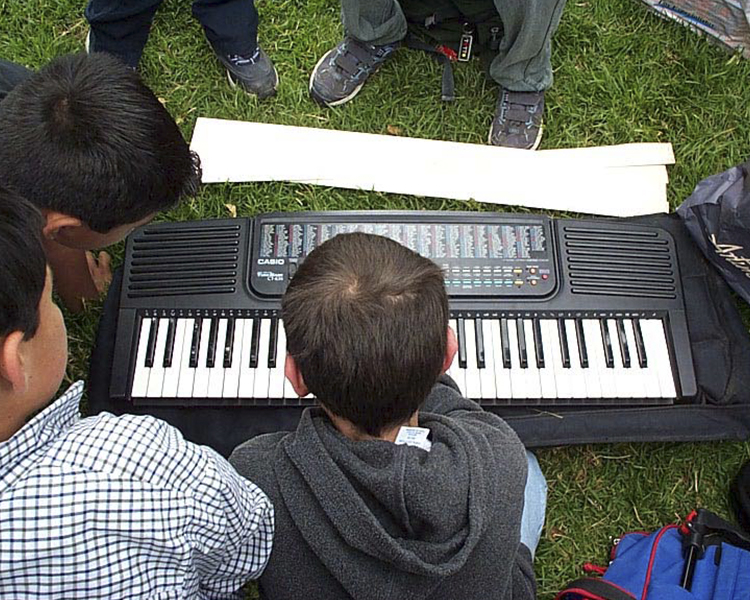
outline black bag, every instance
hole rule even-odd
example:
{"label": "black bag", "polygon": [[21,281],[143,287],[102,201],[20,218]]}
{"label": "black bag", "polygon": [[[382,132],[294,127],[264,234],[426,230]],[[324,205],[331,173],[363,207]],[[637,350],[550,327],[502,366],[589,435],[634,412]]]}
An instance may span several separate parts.
{"label": "black bag", "polygon": [[750,301],[750,178],[748,172],[750,165],[750,161],[723,172],[709,177],[700,182],[692,193],[677,210],[694,239],[706,257],[719,271],[732,288],[749,303]]}
{"label": "black bag", "polygon": [[[599,442],[644,441],[685,441],[750,438],[750,341],[727,285],[696,248],[680,219],[675,215],[653,215],[636,218],[633,222],[662,227],[672,235],[676,245],[686,306],[686,313],[699,393],[694,403],[664,406],[616,408],[602,407],[561,407],[551,411],[540,411],[533,408],[496,407],[491,409],[505,419],[528,447],[536,447]],[[236,445],[260,433],[294,429],[301,413],[299,407],[136,407],[127,402],[113,402],[109,396],[110,373],[114,367],[113,358],[122,274],[118,270],[106,299],[92,356],[89,383],[89,405],[91,415],[104,410],[115,413],[152,414],[178,427],[189,440],[211,446],[227,456]]]}
{"label": "black bag", "polygon": [[738,522],[743,529],[750,534],[750,461],[747,461],[742,467],[732,482],[730,489],[730,499],[736,514]]}
{"label": "black bag", "polygon": [[489,71],[489,66],[496,54],[502,37],[503,25],[493,1],[489,0],[402,0],[401,6],[408,23],[407,47],[431,52],[444,67],[442,86],[442,99],[447,102],[455,99],[454,82],[451,62],[466,62],[474,56],[480,56],[485,71]]}

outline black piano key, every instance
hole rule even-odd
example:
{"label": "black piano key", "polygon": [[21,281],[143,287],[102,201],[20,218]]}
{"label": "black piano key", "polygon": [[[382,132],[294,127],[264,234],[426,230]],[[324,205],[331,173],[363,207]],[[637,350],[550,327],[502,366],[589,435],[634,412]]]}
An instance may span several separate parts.
{"label": "black piano key", "polygon": [[503,318],[500,321],[501,342],[502,348],[502,356],[503,368],[510,369],[511,367],[511,353],[508,329],[508,324],[507,319]]}
{"label": "black piano key", "polygon": [[642,368],[648,368],[646,351],[639,320],[635,318],[632,322],[637,354],[638,355],[639,365]]}
{"label": "black piano key", "polygon": [[526,343],[525,330],[523,319],[516,319],[517,326],[518,346],[520,365],[521,368],[528,368],[528,359]]}
{"label": "black piano key", "polygon": [[269,349],[268,358],[268,368],[271,369],[276,368],[276,355],[277,351],[278,329],[278,318],[272,318],[270,326]]}
{"label": "black piano key", "polygon": [[480,369],[486,368],[485,359],[485,350],[483,334],[483,321],[480,319],[475,319],[475,329],[476,351],[477,366]]}
{"label": "black piano key", "polygon": [[258,364],[259,343],[260,335],[260,318],[254,318],[253,323],[251,340],[250,361],[249,368],[257,368]]}
{"label": "black piano key", "polygon": [[172,366],[175,336],[177,324],[177,318],[169,318],[168,323],[167,335],[163,360],[163,368],[169,368]]}
{"label": "black piano key", "polygon": [[606,367],[609,368],[614,368],[614,358],[612,346],[606,319],[600,319],[599,321]]}
{"label": "black piano key", "polygon": [[563,368],[571,368],[570,353],[568,343],[566,325],[565,319],[560,318],[558,321],[558,331],[562,362]]}
{"label": "black piano key", "polygon": [[620,352],[623,365],[626,369],[631,367],[631,363],[629,347],[627,341],[624,322],[623,319],[617,319],[616,323]]}
{"label": "black piano key", "polygon": [[235,335],[235,317],[230,317],[227,321],[227,328],[224,349],[224,355],[223,364],[224,368],[231,368],[233,361],[233,350]]}
{"label": "black piano key", "polygon": [[466,335],[465,330],[465,321],[462,317],[457,320],[458,329],[457,333],[458,343],[458,348],[459,368],[466,369],[467,367]]}
{"label": "black piano key", "polygon": [[149,335],[145,360],[145,366],[150,368],[153,367],[154,363],[155,348],[159,325],[159,319],[154,317],[151,321],[151,325]]}
{"label": "black piano key", "polygon": [[584,333],[583,323],[581,319],[575,319],[575,327],[578,349],[581,368],[589,368],[589,363],[587,345]]}
{"label": "black piano key", "polygon": [[535,351],[535,355],[537,368],[545,368],[545,360],[543,343],[541,329],[541,325],[539,319],[532,319],[532,326]]}
{"label": "black piano key", "polygon": [[202,325],[202,318],[199,317],[194,320],[194,324],[191,343],[189,366],[191,368],[197,368],[198,364],[198,358],[201,337]]}
{"label": "black piano key", "polygon": [[212,317],[211,320],[209,332],[209,337],[206,361],[206,368],[212,368],[215,366],[215,358],[218,333],[218,327],[219,319],[216,317]]}

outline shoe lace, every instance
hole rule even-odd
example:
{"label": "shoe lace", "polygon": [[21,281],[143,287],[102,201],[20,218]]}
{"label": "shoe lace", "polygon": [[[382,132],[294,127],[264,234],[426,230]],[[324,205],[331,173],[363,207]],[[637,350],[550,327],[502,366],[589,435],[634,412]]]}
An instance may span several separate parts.
{"label": "shoe lace", "polygon": [[249,56],[245,55],[231,54],[227,56],[227,60],[232,64],[236,66],[243,66],[249,64],[255,64],[260,56],[260,48],[258,47],[253,54]]}

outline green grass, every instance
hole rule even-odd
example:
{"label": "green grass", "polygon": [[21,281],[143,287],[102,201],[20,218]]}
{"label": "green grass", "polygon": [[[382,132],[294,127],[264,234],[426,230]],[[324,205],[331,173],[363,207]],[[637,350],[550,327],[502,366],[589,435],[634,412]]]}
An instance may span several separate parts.
{"label": "green grass", "polygon": [[[570,0],[554,43],[555,86],[547,93],[546,128],[542,148],[589,146],[628,142],[666,141],[673,143],[678,163],[670,170],[669,200],[675,208],[702,178],[741,162],[750,155],[750,63],[718,48],[676,24],[663,21],[632,0]],[[484,143],[494,105],[495,87],[485,81],[477,64],[456,68],[458,101],[449,105],[439,102],[440,69],[425,53],[402,51],[372,80],[352,104],[333,110],[322,109],[307,97],[308,74],[320,55],[341,38],[338,0],[258,0],[262,21],[259,39],[276,63],[281,79],[278,97],[262,104],[229,87],[185,1],[167,0],[157,16],[141,67],[142,74],[189,136],[198,115],[386,134],[389,124],[409,136]],[[699,504],[729,516],[725,497],[730,478],[750,455],[750,443],[628,444],[573,447],[539,451],[539,458],[550,485],[548,519],[536,562],[541,598],[549,598],[567,582],[581,574],[580,566],[585,560],[605,564],[611,538],[629,530],[652,529],[682,517]],[[372,209],[376,208],[493,210],[479,204],[276,183],[206,186],[199,196],[160,218],[176,220],[229,216],[226,204],[235,204],[241,216],[276,210]],[[81,50],[86,32],[82,0],[0,0],[0,56],[37,68],[58,54]],[[101,306],[93,305],[84,314],[68,318],[71,352],[68,380],[84,377]]]}

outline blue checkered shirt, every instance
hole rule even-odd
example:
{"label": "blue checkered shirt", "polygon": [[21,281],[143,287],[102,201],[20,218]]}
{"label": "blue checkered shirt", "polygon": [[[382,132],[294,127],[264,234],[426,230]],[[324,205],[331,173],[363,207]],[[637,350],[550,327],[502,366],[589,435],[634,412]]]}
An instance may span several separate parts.
{"label": "blue checkered shirt", "polygon": [[84,384],[80,381],[0,446],[0,599],[88,599],[101,598],[144,599],[231,598],[246,580],[258,577],[268,561],[273,537],[273,506],[260,488],[239,476],[225,460],[209,448],[188,443],[176,429],[152,417],[100,415],[81,420],[78,407]]}

